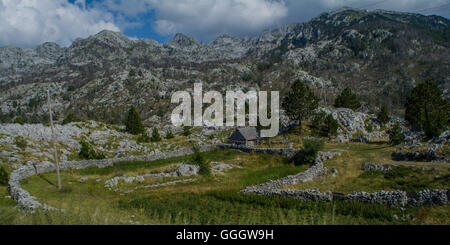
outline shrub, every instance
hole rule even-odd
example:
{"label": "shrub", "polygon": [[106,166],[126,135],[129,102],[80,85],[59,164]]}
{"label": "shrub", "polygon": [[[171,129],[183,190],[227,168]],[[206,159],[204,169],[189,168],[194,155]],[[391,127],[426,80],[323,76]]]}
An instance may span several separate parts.
{"label": "shrub", "polygon": [[136,71],[133,69],[132,68],[129,72],[129,77],[135,77],[136,75]]}
{"label": "shrub", "polygon": [[191,135],[191,127],[187,126],[185,126],[184,128],[183,126],[183,131],[182,135],[187,137],[187,136]]}
{"label": "shrub", "polygon": [[14,120],[15,125],[16,124],[24,125],[24,123],[22,119],[18,117]]}
{"label": "shrub", "polygon": [[370,133],[374,131],[374,126],[371,120],[369,118],[365,123],[365,127],[366,131]]}
{"label": "shrub", "polygon": [[352,135],[352,138],[359,141],[359,142],[363,142],[365,138],[365,134],[360,130],[356,130],[358,131],[356,132]]}
{"label": "shrub", "polygon": [[137,143],[150,143],[151,141],[151,139],[149,135],[145,132],[143,132],[137,139]]}
{"label": "shrub", "polygon": [[151,141],[152,142],[157,142],[161,141],[161,137],[157,128],[153,128],[152,132]]}
{"label": "shrub", "polygon": [[166,139],[173,139],[174,137],[174,135],[170,129],[166,134]]}
{"label": "shrub", "polygon": [[303,150],[299,152],[295,155],[293,160],[295,165],[311,164],[315,162],[315,158],[316,159],[319,152],[323,149],[325,144],[323,140],[318,138],[305,138],[304,141],[304,145]]}
{"label": "shrub", "polygon": [[3,166],[0,166],[0,185],[5,186],[8,184],[9,179],[8,174],[6,170]]}
{"label": "shrub", "polygon": [[379,122],[383,125],[387,124],[390,120],[390,118],[388,110],[386,106],[382,106],[380,110],[377,114],[377,118]]}
{"label": "shrub", "polygon": [[81,149],[79,153],[79,157],[82,159],[87,160],[98,160],[105,159],[105,158],[104,154],[97,152],[92,145],[84,141],[82,141],[80,142],[81,146]]}
{"label": "shrub", "polygon": [[17,136],[14,141],[14,144],[21,149],[24,150],[27,146],[28,145],[26,140],[21,136]]}
{"label": "shrub", "polygon": [[199,174],[202,175],[207,176],[211,174],[211,168],[208,162],[207,163],[203,156],[203,155],[200,151],[199,147],[198,146],[194,146],[193,149],[194,153],[191,158],[190,163],[194,165],[196,165],[200,167]]}
{"label": "shrub", "polygon": [[403,131],[399,123],[396,123],[393,128],[389,131],[390,144],[393,145],[397,145],[401,144],[405,140],[405,136],[403,133]]}
{"label": "shrub", "polygon": [[336,99],[334,105],[337,108],[347,108],[351,109],[355,111],[361,107],[361,104],[358,99],[356,93],[355,95],[349,87],[346,87],[342,92]]}
{"label": "shrub", "polygon": [[140,116],[137,112],[135,108],[136,107],[131,107],[130,110],[129,110],[125,121],[126,131],[127,132],[131,134],[137,135],[142,133],[146,130],[145,129],[142,123]]}
{"label": "shrub", "polygon": [[81,120],[75,116],[74,113],[69,113],[65,118],[62,123],[62,125],[64,125],[74,122],[78,122]]}
{"label": "shrub", "polygon": [[327,116],[325,112],[321,112],[317,114],[316,114],[312,122],[312,127],[314,135],[324,137],[330,137],[335,136],[337,135],[337,131],[339,127],[338,121],[334,119],[332,115],[328,115]]}

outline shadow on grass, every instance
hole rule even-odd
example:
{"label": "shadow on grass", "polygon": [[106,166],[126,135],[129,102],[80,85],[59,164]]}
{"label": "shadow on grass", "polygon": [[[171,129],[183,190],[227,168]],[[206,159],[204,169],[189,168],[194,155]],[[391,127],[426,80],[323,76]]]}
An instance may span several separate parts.
{"label": "shadow on grass", "polygon": [[55,183],[51,182],[50,180],[45,177],[41,175],[39,175],[39,179],[40,178],[45,181],[49,184],[55,187],[57,187]]}
{"label": "shadow on grass", "polygon": [[366,144],[371,145],[389,145],[389,142],[387,141],[379,141],[377,142],[366,142]]}

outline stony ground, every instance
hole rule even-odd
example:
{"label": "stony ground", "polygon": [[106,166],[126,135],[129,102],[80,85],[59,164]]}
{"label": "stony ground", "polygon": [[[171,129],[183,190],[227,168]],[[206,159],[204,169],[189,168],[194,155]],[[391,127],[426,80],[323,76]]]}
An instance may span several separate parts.
{"label": "stony ground", "polygon": [[[185,137],[178,134],[182,129],[170,128],[176,135],[176,139],[164,139],[166,130],[159,131],[163,138],[161,142],[147,143],[138,143],[138,136],[131,135],[125,132],[123,127],[116,126],[92,121],[86,121],[55,126],[56,140],[59,153],[59,160],[64,161],[79,160],[78,154],[81,148],[80,141],[83,140],[92,144],[97,151],[103,153],[106,158],[118,158],[126,156],[155,154],[161,152],[174,151],[196,142],[200,144],[212,144],[223,143],[227,135],[226,131],[221,130],[197,129],[193,129],[192,135]],[[52,145],[52,140],[51,129],[48,125],[36,124],[0,124],[0,163],[15,168],[25,164],[38,164],[44,162],[54,162],[54,151]],[[147,129],[149,136],[153,130]]]}

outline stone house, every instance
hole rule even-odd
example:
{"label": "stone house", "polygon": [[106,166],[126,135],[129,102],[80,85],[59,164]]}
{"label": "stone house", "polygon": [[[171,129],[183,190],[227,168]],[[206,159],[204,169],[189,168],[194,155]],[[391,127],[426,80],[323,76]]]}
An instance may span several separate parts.
{"label": "stone house", "polygon": [[245,128],[239,128],[234,131],[230,136],[228,140],[229,145],[230,144],[243,145],[249,146],[253,146],[258,143],[259,137],[256,128],[252,127],[247,127]]}

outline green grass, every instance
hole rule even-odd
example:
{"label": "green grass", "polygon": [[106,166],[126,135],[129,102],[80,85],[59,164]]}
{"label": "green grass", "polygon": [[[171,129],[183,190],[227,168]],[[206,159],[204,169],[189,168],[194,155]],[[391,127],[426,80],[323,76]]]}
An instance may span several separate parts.
{"label": "green grass", "polygon": [[[104,188],[104,181],[114,176],[123,175],[131,176],[137,174],[167,170],[176,163],[187,160],[190,156],[149,162],[123,162],[104,169],[92,168],[81,170],[63,171],[61,175],[63,186],[61,192],[55,187],[56,177],[55,172],[32,177],[23,181],[21,185],[41,202],[59,208],[64,208],[64,212],[25,214],[16,210],[14,201],[5,198],[6,188],[0,189],[0,224],[166,224],[170,225],[183,224],[214,224],[225,225],[229,224],[244,225],[269,224],[291,225],[298,224],[449,224],[449,207],[430,207],[399,209],[378,205],[358,203],[346,203],[339,201],[328,203],[303,202],[293,199],[252,195],[245,195],[238,192],[247,186],[264,183],[270,179],[274,180],[306,170],[307,166],[295,167],[279,156],[248,154],[232,150],[204,152],[203,157],[208,161],[220,161],[240,167],[226,171],[224,176],[196,176],[194,182],[152,189],[141,189],[128,193],[109,191]],[[297,186],[296,189],[305,187],[338,190],[348,185],[352,188],[364,188],[367,183],[380,181],[380,173],[362,174],[360,163],[367,161],[376,162],[382,160],[396,149],[382,145],[348,144],[344,145],[328,144],[325,149],[343,152],[343,156],[330,161],[326,166],[339,168],[341,178],[326,178]],[[417,173],[402,170],[395,175],[409,179]],[[80,176],[89,176],[89,181],[79,183]],[[393,219],[394,214],[400,217],[409,216],[415,219]],[[352,182],[356,179],[363,182]]]}
{"label": "green grass", "polygon": [[286,225],[293,224],[330,224],[345,223],[368,224],[379,224],[385,222],[392,222],[393,214],[401,212],[400,210],[390,209],[380,205],[364,205],[356,203],[344,203],[340,202],[330,203],[320,203],[302,202],[292,199],[251,195],[243,195],[233,191],[216,191],[203,194],[157,195],[150,197],[134,197],[129,200],[119,200],[119,207],[126,210],[131,209],[138,210],[154,222],[160,224],[226,225],[236,224],[241,225],[253,225],[276,224]]}
{"label": "green grass", "polygon": [[[324,165],[329,169],[334,168],[338,169],[339,174],[335,178],[330,176],[309,182],[299,184],[293,187],[286,188],[305,189],[318,188],[322,191],[331,191],[344,193],[348,194],[357,191],[374,192],[384,190],[394,190],[417,191],[425,189],[447,189],[450,185],[448,165],[416,162],[397,162],[392,160],[390,156],[397,148],[383,143],[375,144],[351,143],[347,144],[327,144],[326,151],[337,151],[342,152],[342,156],[334,158]],[[361,168],[364,163],[387,164],[394,164],[400,166],[384,174],[380,171],[364,172]],[[436,171],[432,170],[422,171],[421,166],[425,166],[430,169],[436,168]],[[437,180],[435,176],[440,176]]]}

